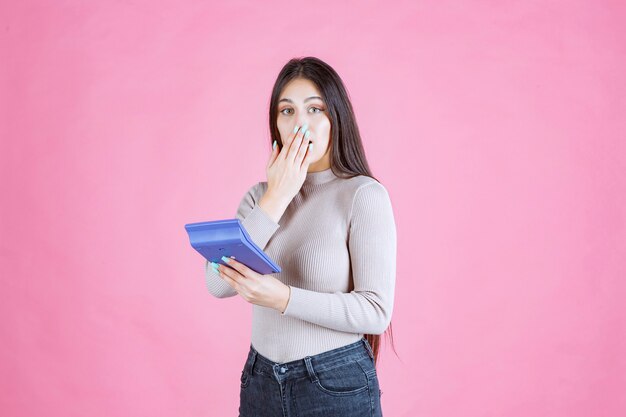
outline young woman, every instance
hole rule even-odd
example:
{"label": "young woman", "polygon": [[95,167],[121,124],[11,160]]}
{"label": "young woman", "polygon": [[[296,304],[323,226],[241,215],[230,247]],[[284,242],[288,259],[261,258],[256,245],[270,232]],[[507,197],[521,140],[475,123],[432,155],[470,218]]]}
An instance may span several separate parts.
{"label": "young woman", "polygon": [[391,202],[386,188],[371,175],[365,156],[351,103],[341,78],[328,64],[314,57],[290,60],[280,71],[272,92],[269,111],[269,120],[273,149],[266,167],[267,181],[255,183],[244,195],[237,210],[237,216],[251,237],[283,270],[275,276],[258,274],[232,258],[222,258],[223,263],[206,262],[206,286],[212,295],[221,298],[240,295],[254,306],[250,349],[241,374],[239,417],[318,416],[382,416],[379,385],[376,368],[380,336],[390,327],[394,298],[396,267],[396,228]]}

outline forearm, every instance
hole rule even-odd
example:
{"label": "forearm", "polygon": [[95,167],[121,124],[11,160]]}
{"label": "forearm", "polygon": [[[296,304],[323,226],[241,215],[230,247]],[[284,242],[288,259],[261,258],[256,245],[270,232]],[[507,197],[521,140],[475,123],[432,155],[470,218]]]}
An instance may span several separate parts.
{"label": "forearm", "polygon": [[293,317],[325,327],[345,332],[375,334],[382,334],[388,326],[392,315],[394,294],[391,288],[384,290],[384,292],[364,291],[345,293],[338,292],[332,293],[325,293],[308,290],[296,287],[291,287],[291,293],[286,308],[282,313],[283,315]]}

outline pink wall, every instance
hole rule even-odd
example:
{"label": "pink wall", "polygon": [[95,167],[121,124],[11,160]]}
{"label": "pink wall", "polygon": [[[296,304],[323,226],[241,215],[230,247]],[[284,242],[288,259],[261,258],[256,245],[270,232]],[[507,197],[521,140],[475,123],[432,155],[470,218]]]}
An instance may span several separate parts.
{"label": "pink wall", "polygon": [[203,258],[189,246],[184,223],[230,217],[248,186],[265,178],[265,162],[270,150],[266,111],[271,87],[280,68],[290,57],[315,55],[331,64],[343,78],[351,95],[372,168],[391,193],[398,229],[398,274],[393,326],[397,358],[388,341],[383,347],[379,375],[385,416],[554,416],[571,417],[626,415],[626,286],[626,101],[626,7],[617,1],[490,2],[486,1],[318,2],[86,1],[3,1],[0,7],[1,143],[0,290],[0,415],[5,416],[236,416],[240,373],[249,343],[251,306],[241,297],[217,300],[205,290]]}

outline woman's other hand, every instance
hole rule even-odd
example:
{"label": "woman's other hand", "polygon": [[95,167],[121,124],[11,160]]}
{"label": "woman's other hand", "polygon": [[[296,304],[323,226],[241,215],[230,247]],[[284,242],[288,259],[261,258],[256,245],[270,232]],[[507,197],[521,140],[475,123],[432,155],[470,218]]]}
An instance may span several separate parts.
{"label": "woman's other hand", "polygon": [[228,265],[216,264],[218,274],[222,278],[247,301],[254,304],[275,309],[283,313],[287,306],[291,291],[290,287],[286,285],[271,275],[264,275],[258,273],[232,258],[221,257]]}

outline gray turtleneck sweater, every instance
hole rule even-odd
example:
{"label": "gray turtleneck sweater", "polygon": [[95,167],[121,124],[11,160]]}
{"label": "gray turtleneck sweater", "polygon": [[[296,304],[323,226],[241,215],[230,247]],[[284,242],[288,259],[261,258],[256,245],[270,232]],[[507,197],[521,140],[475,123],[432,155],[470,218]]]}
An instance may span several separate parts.
{"label": "gray turtleneck sweater", "polygon": [[[393,308],[396,272],[396,227],[390,198],[385,187],[371,177],[361,175],[349,179],[339,178],[329,169],[308,173],[301,188],[277,223],[269,217],[257,203],[267,189],[267,182],[260,182],[252,186],[243,197],[235,214],[254,242],[281,267],[282,271],[272,275],[292,289],[285,312],[252,304],[252,325],[251,344],[260,354],[277,363],[283,363],[320,353],[358,341],[365,334],[383,334],[390,322]],[[208,290],[215,297],[222,298],[234,296],[238,293],[213,271],[205,260],[205,274]]]}

